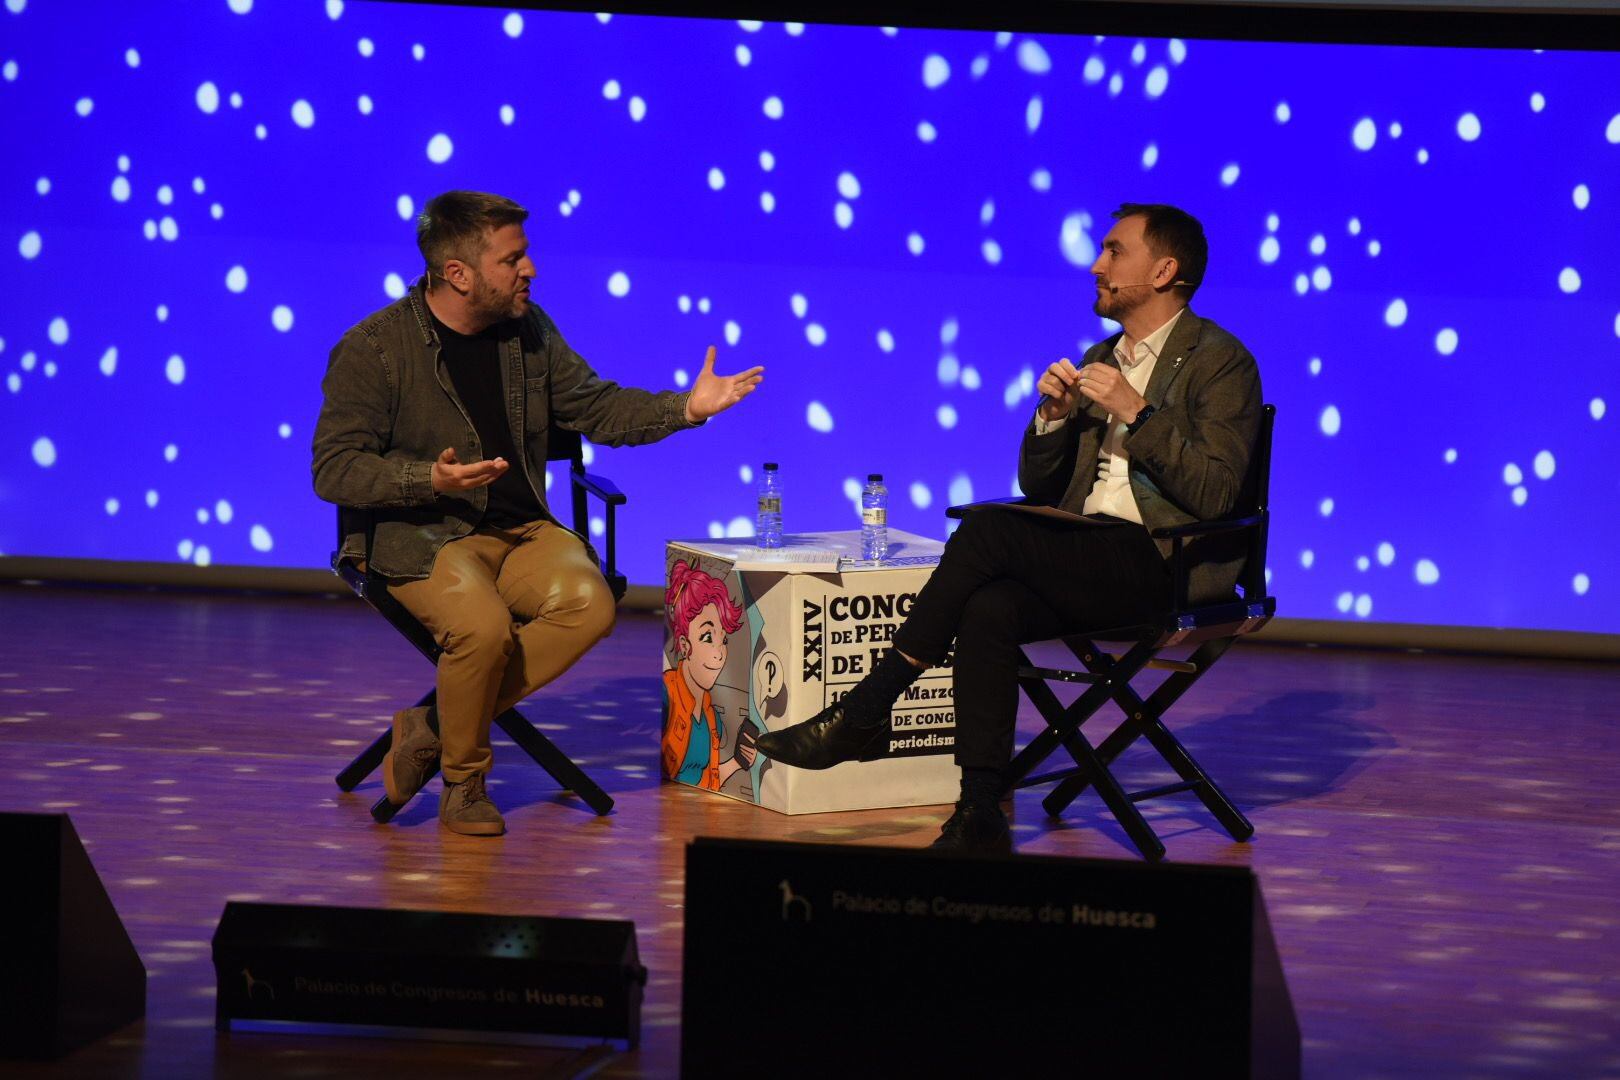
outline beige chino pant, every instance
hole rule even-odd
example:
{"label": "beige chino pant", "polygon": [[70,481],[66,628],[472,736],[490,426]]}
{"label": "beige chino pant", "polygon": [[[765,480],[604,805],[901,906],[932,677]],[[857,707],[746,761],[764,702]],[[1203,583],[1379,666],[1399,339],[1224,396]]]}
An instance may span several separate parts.
{"label": "beige chino pant", "polygon": [[441,767],[446,781],[459,782],[492,767],[490,732],[493,719],[560,675],[612,629],[616,610],[611,591],[581,539],[552,522],[538,521],[506,530],[485,527],[442,546],[426,579],[390,582],[389,590],[431,633],[444,650],[437,663],[437,706],[442,746]]}

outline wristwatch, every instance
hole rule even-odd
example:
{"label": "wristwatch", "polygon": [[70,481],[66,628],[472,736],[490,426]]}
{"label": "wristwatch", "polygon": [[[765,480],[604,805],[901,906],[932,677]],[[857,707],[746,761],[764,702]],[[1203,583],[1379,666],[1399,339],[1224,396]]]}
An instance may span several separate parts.
{"label": "wristwatch", "polygon": [[1139,411],[1135,419],[1126,426],[1128,433],[1135,434],[1147,420],[1156,411],[1154,406],[1150,403],[1144,405]]}

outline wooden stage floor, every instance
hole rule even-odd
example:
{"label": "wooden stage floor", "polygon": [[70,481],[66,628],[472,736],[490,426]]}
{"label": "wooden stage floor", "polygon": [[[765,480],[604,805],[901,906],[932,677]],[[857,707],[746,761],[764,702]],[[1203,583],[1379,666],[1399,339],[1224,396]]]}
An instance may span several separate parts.
{"label": "wooden stage floor", "polygon": [[[332,775],[431,679],[431,669],[373,613],[349,599],[251,597],[59,588],[0,585],[0,623],[9,639],[0,667],[0,811],[68,811],[150,972],[147,1019],[53,1066],[3,1067],[6,1076],[278,1076],[673,1075],[678,1062],[684,843],[695,834],[921,847],[935,836],[944,807],[788,817],[658,781],[659,621],[626,613],[610,640],[523,708],[619,800],[614,815],[599,820],[507,745],[498,744],[493,793],[511,828],[497,841],[454,837],[437,826],[435,785],[385,828],[366,815],[381,780],[341,795]],[[1232,844],[1190,797],[1162,801],[1155,812],[1172,860],[1247,865],[1259,874],[1303,1033],[1306,1077],[1620,1077],[1620,679],[1612,668],[1588,664],[1272,647],[1243,644],[1182,705],[1172,725],[1257,825],[1252,843]],[[650,977],[643,1048],[634,1053],[309,1035],[214,1034],[210,936],[228,898],[633,919]],[[1092,795],[1052,822],[1027,792],[1015,801],[1015,836],[1023,852],[1131,859],[1135,853]]]}

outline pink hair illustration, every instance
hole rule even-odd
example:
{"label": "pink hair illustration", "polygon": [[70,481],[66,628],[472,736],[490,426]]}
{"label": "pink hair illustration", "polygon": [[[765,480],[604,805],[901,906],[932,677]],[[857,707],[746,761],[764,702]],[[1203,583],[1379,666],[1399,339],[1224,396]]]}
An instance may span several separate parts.
{"label": "pink hair illustration", "polygon": [[677,638],[687,636],[691,620],[711,603],[717,607],[724,632],[728,634],[735,632],[741,624],[743,615],[741,610],[731,599],[723,582],[683,560],[678,560],[671,570],[665,601],[666,612],[670,627]]}

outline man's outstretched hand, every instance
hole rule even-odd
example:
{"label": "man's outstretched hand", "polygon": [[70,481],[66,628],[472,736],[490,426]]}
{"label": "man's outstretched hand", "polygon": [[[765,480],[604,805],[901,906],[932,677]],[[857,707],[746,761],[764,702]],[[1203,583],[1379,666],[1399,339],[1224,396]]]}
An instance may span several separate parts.
{"label": "man's outstretched hand", "polygon": [[693,423],[701,422],[729,408],[757,388],[763,377],[763,366],[757,366],[731,376],[719,376],[714,373],[715,348],[711,346],[707,351],[702,367],[695,380],[686,407],[686,420]]}
{"label": "man's outstretched hand", "polygon": [[453,448],[445,448],[433,464],[431,472],[431,484],[434,491],[440,493],[467,490],[489,485],[506,472],[510,464],[504,459],[499,457],[467,465],[459,464]]}

